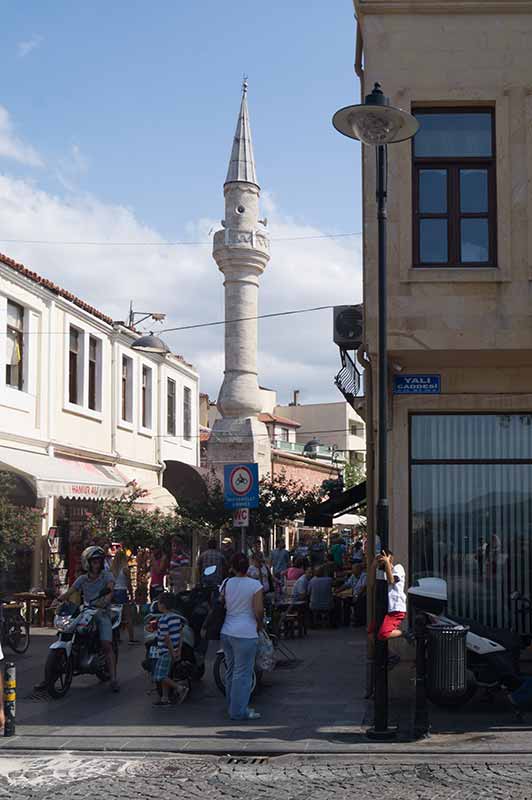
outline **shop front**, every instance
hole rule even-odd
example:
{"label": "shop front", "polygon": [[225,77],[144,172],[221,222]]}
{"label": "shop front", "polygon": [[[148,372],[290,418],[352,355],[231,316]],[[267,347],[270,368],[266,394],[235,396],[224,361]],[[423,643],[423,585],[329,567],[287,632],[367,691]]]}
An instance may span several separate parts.
{"label": "shop front", "polygon": [[87,527],[88,516],[95,510],[97,501],[122,495],[126,489],[127,481],[114,466],[104,464],[50,456],[46,453],[0,446],[0,469],[15,474],[18,485],[26,486],[34,501],[32,505],[41,511],[41,525],[36,537],[30,563],[29,558],[24,573],[18,576],[17,590],[48,589],[56,593],[63,590],[74,578],[79,570],[81,552],[88,534]]}
{"label": "shop front", "polygon": [[472,618],[484,624],[504,629],[515,628],[522,632],[531,633],[530,615],[517,615],[512,597],[515,592],[532,597],[532,581],[530,545],[532,540],[532,413],[412,413],[410,417],[410,569],[412,580],[432,574],[445,579],[448,585],[449,609],[453,614]]}

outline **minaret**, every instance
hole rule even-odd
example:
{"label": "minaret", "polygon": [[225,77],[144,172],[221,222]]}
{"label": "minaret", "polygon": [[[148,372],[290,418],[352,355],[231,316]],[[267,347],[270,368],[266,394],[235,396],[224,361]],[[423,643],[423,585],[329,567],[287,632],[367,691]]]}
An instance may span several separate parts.
{"label": "minaret", "polygon": [[262,408],[257,375],[257,324],[259,279],[269,260],[269,242],[264,223],[259,220],[259,202],[260,188],[257,182],[247,104],[247,81],[243,82],[241,105],[224,188],[225,206],[225,218],[222,222],[222,229],[214,234],[213,256],[225,279],[225,373],[217,404],[222,419],[215,423],[209,447],[209,458],[217,468],[222,466],[222,462],[257,461],[262,475],[270,471],[270,443],[265,425],[256,419]]}

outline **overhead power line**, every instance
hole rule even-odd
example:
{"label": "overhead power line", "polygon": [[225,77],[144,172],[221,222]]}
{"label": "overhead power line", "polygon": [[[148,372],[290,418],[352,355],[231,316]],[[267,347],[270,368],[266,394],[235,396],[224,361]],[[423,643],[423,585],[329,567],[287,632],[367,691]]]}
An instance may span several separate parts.
{"label": "overhead power line", "polygon": [[[95,246],[152,247],[195,246],[212,246],[212,240],[204,241],[162,241],[158,242],[150,241],[127,241],[123,242],[111,241],[83,241],[61,240],[42,240],[8,239],[0,238],[0,243],[32,245],[80,246]],[[284,237],[275,237],[270,239],[270,241],[278,242],[344,238],[358,236],[362,234],[361,230],[360,232],[352,232],[332,234],[320,234],[304,236]]]}
{"label": "overhead power line", "polygon": [[[300,309],[296,309],[280,312],[274,312],[265,314],[211,322],[197,323],[189,325],[160,329],[153,329],[158,334],[208,327],[237,323],[237,322],[301,314],[330,309],[334,308],[333,304],[321,306]],[[66,335],[70,331],[52,331],[36,330],[34,331],[24,331],[24,334],[43,335]]]}

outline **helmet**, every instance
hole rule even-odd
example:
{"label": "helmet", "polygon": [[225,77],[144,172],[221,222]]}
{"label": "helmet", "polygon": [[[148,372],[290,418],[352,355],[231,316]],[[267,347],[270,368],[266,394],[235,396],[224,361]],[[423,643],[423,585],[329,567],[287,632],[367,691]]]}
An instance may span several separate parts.
{"label": "helmet", "polygon": [[81,557],[81,562],[82,568],[85,572],[89,572],[89,562],[96,558],[104,560],[105,558],[105,551],[101,547],[97,546],[89,546],[82,552]]}

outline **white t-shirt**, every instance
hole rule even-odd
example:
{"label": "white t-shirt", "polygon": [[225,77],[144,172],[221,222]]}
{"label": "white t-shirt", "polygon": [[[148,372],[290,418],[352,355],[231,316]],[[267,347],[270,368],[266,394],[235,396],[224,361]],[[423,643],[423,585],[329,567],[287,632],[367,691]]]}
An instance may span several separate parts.
{"label": "white t-shirt", "polygon": [[253,598],[258,592],[263,590],[262,584],[257,580],[247,577],[239,577],[237,578],[230,578],[226,581],[223,592],[225,598],[226,612],[225,622],[220,633],[230,636],[244,638],[258,638],[257,622],[253,606]]}
{"label": "white t-shirt", "polygon": [[407,609],[407,604],[405,590],[405,585],[406,575],[403,565],[397,564],[392,567],[392,573],[395,579],[395,584],[388,584],[388,612],[401,612],[406,613]]}

